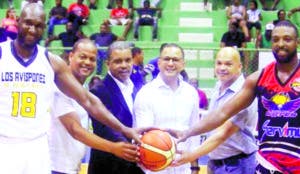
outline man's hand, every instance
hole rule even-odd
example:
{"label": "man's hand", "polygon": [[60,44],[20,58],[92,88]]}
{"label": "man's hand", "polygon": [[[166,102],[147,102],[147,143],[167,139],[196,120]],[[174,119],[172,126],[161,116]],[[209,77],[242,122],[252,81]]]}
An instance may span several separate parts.
{"label": "man's hand", "polygon": [[159,129],[154,127],[137,128],[130,128],[126,127],[124,131],[123,129],[123,134],[128,138],[130,138],[134,140],[135,144],[140,144],[142,143],[140,139],[141,135],[145,132],[155,129]]}
{"label": "man's hand", "polygon": [[188,137],[188,132],[187,130],[183,131],[176,130],[172,129],[164,129],[164,131],[166,131],[172,135],[173,137],[177,138],[176,143],[178,143],[186,141],[186,140]]}
{"label": "man's hand", "polygon": [[190,163],[190,162],[195,160],[193,159],[191,159],[191,155],[192,155],[190,152],[186,151],[181,151],[177,150],[176,153],[181,155],[177,156],[179,157],[176,157],[176,159],[174,159],[171,165],[172,167],[173,165],[173,167],[182,165],[186,163]]}
{"label": "man's hand", "polygon": [[118,157],[126,160],[132,162],[137,162],[139,161],[139,157],[138,146],[129,143],[121,142],[117,142],[113,144],[115,145],[114,146],[112,152],[114,155]]}

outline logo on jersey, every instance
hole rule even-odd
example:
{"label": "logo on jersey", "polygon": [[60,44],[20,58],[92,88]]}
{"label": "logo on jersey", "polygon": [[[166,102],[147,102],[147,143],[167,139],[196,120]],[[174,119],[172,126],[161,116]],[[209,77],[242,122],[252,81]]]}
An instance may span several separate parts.
{"label": "logo on jersey", "polygon": [[264,132],[262,137],[266,136],[265,135],[269,137],[275,137],[275,136],[277,133],[280,138],[284,137],[295,138],[300,138],[300,128],[296,127],[289,127],[289,123],[287,122],[285,123],[283,127],[277,126],[269,126],[270,120],[266,120],[263,125],[262,128],[262,129]]}
{"label": "logo on jersey", "polygon": [[271,117],[293,117],[293,118],[297,116],[297,111],[300,107],[300,98],[294,99],[296,100],[291,100],[288,94],[280,93],[275,95],[269,100],[263,96],[262,97],[262,103],[265,109],[267,110],[266,115],[266,116]]}
{"label": "logo on jersey", "polygon": [[300,79],[298,78],[296,79],[295,80],[295,81],[291,83],[291,88],[297,92],[300,92]]}

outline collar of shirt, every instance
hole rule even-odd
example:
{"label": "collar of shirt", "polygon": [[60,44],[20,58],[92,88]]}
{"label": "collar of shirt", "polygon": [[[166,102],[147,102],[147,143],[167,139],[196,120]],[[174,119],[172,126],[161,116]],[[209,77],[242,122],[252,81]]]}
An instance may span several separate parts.
{"label": "collar of shirt", "polygon": [[127,94],[127,92],[131,94],[130,95],[132,94],[134,86],[131,80],[130,79],[129,77],[125,82],[122,82],[114,77],[109,70],[108,73],[113,79],[116,83],[122,92],[126,91]]}
{"label": "collar of shirt", "polygon": [[[245,80],[244,76],[243,75],[242,73],[226,90],[223,90],[225,91],[221,94],[219,95],[221,96],[228,92],[230,92],[230,91],[235,93],[239,91]],[[221,84],[219,81],[217,84],[217,88],[215,89],[218,89],[218,92],[221,86]]]}
{"label": "collar of shirt", "polygon": [[[156,78],[154,84],[159,88],[164,88],[172,90],[171,89],[169,86],[169,85],[166,84],[161,77],[160,73],[159,73]],[[180,89],[182,87],[183,81],[181,78],[177,78],[177,80],[179,84],[177,89],[176,90],[176,91]]]}

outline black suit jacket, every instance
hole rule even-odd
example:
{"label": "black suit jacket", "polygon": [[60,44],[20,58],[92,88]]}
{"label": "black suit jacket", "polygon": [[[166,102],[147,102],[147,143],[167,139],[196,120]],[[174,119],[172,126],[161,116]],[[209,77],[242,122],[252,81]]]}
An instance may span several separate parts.
{"label": "black suit jacket", "polygon": [[[118,86],[111,76],[108,73],[102,82],[104,83],[92,89],[91,88],[91,92],[96,95],[113,115],[121,122],[128,127],[132,127],[133,120],[133,116],[130,111],[122,94]],[[137,167],[135,163],[131,163],[117,157],[112,154],[101,151],[92,148],[91,153],[89,169],[89,173],[97,173],[105,171],[105,173],[116,173],[120,170],[120,172],[125,174],[136,173],[143,173],[140,168]],[[127,139],[123,134],[99,122],[91,117],[92,120],[93,130],[95,134],[101,137],[114,142],[125,141],[130,142],[131,140]],[[137,89],[134,89],[133,96],[134,97],[136,93]],[[107,171],[106,171],[111,169],[115,171]]]}

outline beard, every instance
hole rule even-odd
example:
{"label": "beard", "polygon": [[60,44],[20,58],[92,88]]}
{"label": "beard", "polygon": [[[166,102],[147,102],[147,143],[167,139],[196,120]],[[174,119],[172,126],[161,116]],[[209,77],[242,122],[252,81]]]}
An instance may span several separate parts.
{"label": "beard", "polygon": [[297,50],[295,48],[295,50],[284,58],[283,59],[279,57],[277,53],[273,51],[272,52],[274,56],[274,57],[278,63],[290,63],[292,60],[297,54]]}

